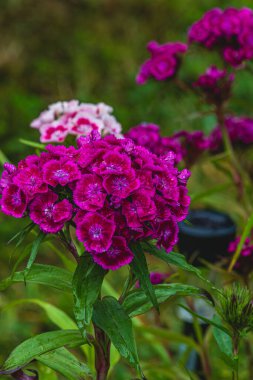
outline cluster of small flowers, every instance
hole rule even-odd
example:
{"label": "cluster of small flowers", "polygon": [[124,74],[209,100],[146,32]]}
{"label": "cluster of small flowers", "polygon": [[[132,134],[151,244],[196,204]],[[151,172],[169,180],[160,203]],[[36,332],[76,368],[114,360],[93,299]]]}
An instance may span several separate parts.
{"label": "cluster of small flowers", "polygon": [[176,138],[172,137],[165,137],[161,136],[160,129],[158,125],[150,123],[144,123],[144,122],[131,128],[124,136],[133,140],[136,144],[144,147],[154,154],[161,157],[167,156],[169,152],[173,152],[174,154],[175,163],[179,163],[183,158],[185,154],[182,149],[180,142]]}
{"label": "cluster of small flowers", "polygon": [[207,137],[205,137],[202,131],[195,131],[191,132],[185,131],[180,131],[169,137],[162,137],[160,133],[160,128],[158,125],[147,123],[142,123],[130,129],[125,135],[126,137],[131,139],[138,145],[143,146],[148,149],[153,153],[157,155],[162,159],[170,154],[170,157],[174,152],[174,159],[176,164],[184,160],[188,166],[191,166],[204,151],[208,150],[209,146],[209,141]]}
{"label": "cluster of small flowers", "polygon": [[161,159],[143,147],[137,146],[129,139],[117,139],[114,135],[102,137],[96,132],[87,137],[79,137],[77,141],[79,148],[48,145],[45,151],[38,156],[32,155],[20,162],[17,167],[6,162],[0,182],[1,206],[2,212],[18,218],[27,215],[44,233],[56,233],[62,230],[65,223],[70,221],[75,224],[77,237],[99,265],[106,269],[116,269],[131,262],[133,258],[133,254],[129,248],[129,243],[146,239],[156,239],[158,247],[162,246],[169,252],[176,243],[178,236],[178,222],[183,220],[187,215],[190,199],[187,193],[186,184],[190,174],[187,168],[179,172],[169,154],[167,159]]}
{"label": "cluster of small flowers", "polygon": [[197,81],[192,86],[199,87],[204,94],[207,101],[209,103],[217,105],[220,105],[230,97],[232,84],[234,80],[234,74],[228,74],[227,70],[222,70],[218,69],[214,64],[208,68],[204,74],[200,75]]}
{"label": "cluster of small flowers", "polygon": [[[249,145],[253,143],[253,119],[247,117],[243,117],[227,116],[225,119],[225,125],[227,129],[232,144],[243,145]],[[211,133],[209,139],[209,150],[212,152],[218,151],[222,148],[223,142],[221,130],[218,125]]]}
{"label": "cluster of small flowers", "polygon": [[143,84],[151,77],[152,77],[159,81],[162,81],[175,76],[180,65],[181,60],[181,56],[186,53],[187,49],[187,45],[180,42],[166,43],[161,45],[154,41],[150,41],[147,45],[147,50],[151,53],[151,58],[144,62],[140,69],[138,74],[136,80],[138,84]]}
{"label": "cluster of small flowers", "polygon": [[40,134],[40,141],[44,143],[52,142],[56,142],[60,143],[64,141],[68,135],[81,136],[87,136],[93,131],[97,131],[102,135],[112,134],[121,137],[121,126],[111,114],[113,110],[111,107],[103,103],[96,104],[80,103],[76,100],[72,100],[70,101],[58,102],[49,106],[47,110],[42,112],[31,124],[31,127],[39,130]]}
{"label": "cluster of small flowers", "polygon": [[216,49],[221,52],[222,57],[226,62],[235,67],[241,64],[243,61],[251,59],[253,56],[253,41],[252,37],[253,31],[253,13],[251,9],[247,8],[238,9],[234,8],[228,8],[224,10],[219,8],[215,8],[205,13],[203,17],[192,25],[188,33],[189,43],[195,42],[200,44],[209,49]]}
{"label": "cluster of small flowers", "polygon": [[[235,269],[244,274],[246,274],[250,273],[253,269],[253,245],[250,239],[251,238],[247,238],[244,244],[237,262],[235,265]],[[240,236],[230,243],[228,249],[228,253],[233,254],[234,254],[237,248],[240,241]]]}

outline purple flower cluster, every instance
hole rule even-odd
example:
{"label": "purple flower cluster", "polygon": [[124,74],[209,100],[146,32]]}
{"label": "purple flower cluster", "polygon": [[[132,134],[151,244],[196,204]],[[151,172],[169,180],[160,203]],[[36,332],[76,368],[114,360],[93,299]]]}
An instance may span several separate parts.
{"label": "purple flower cluster", "polygon": [[220,51],[222,56],[225,61],[235,67],[241,64],[243,61],[251,59],[253,56],[253,13],[251,9],[247,8],[238,9],[234,8],[228,8],[224,10],[218,8],[214,8],[205,13],[202,18],[193,24],[188,32],[189,42],[195,42],[200,44],[209,49],[216,49]]}
{"label": "purple flower cluster", "polygon": [[166,137],[161,136],[160,131],[160,127],[154,124],[142,123],[130,129],[125,135],[125,137],[130,138],[138,145],[143,146],[149,150],[154,154],[158,155],[161,159],[168,160],[174,160],[175,163],[179,163],[183,160],[186,162],[187,166],[191,166],[204,151],[208,150],[209,146],[209,139],[204,135],[202,131],[197,131],[189,132],[184,130],[176,133],[172,136]]}
{"label": "purple flower cluster", "polygon": [[204,74],[200,75],[197,81],[193,84],[195,87],[199,87],[204,94],[206,99],[208,103],[219,105],[221,104],[229,98],[231,94],[231,87],[234,80],[234,74],[228,74],[226,70],[221,70],[217,68],[217,67],[213,65],[208,68]]}
{"label": "purple flower cluster", "polygon": [[[247,117],[243,117],[227,116],[225,119],[225,125],[227,129],[231,142],[236,145],[249,145],[253,143],[253,119]],[[209,150],[212,152],[219,151],[221,148],[222,150],[223,142],[221,130],[219,126],[217,126],[210,135],[209,140]]]}
{"label": "purple flower cluster", "polygon": [[[251,238],[247,238],[244,244],[237,262],[235,265],[235,269],[244,274],[246,274],[250,273],[253,269],[253,245],[250,239]],[[228,249],[228,253],[233,254],[234,254],[237,248],[240,241],[240,236],[230,243]]]}
{"label": "purple flower cluster", "polygon": [[[175,163],[182,161],[184,154],[180,142],[176,138],[170,137],[165,137],[161,136],[160,132],[160,128],[158,125],[150,123],[142,123],[133,127],[126,133],[124,137],[132,139],[136,145],[139,145],[145,147],[153,153],[161,157],[168,157],[170,153],[171,159],[175,159]],[[173,151],[174,155],[171,154]]]}
{"label": "purple flower cluster", "polygon": [[84,103],[80,103],[76,100],[72,100],[70,101],[58,102],[49,106],[47,110],[42,112],[38,118],[31,123],[31,127],[38,129],[41,135],[40,139],[42,143],[55,142],[62,143],[68,135],[81,136],[87,136],[93,131],[98,131],[101,135],[113,134],[120,138],[121,130],[121,126],[117,121],[114,116],[111,115],[113,109],[104,103],[94,104]]}
{"label": "purple flower cluster", "polygon": [[129,248],[129,243],[146,239],[156,239],[158,247],[162,246],[169,252],[177,242],[178,232],[178,222],[186,218],[190,201],[187,191],[186,184],[189,174],[187,170],[178,171],[172,161],[159,158],[143,147],[137,146],[129,139],[118,139],[112,135],[101,138],[99,134],[94,133],[87,137],[79,137],[78,142],[78,148],[48,145],[45,151],[38,156],[32,155],[20,162],[17,167],[6,163],[0,180],[1,208],[3,213],[19,218],[26,215],[45,233],[56,233],[62,230],[65,223],[70,221],[75,224],[77,237],[99,265],[106,269],[116,269],[131,262],[133,258],[133,254]]}
{"label": "purple flower cluster", "polygon": [[147,50],[151,53],[151,58],[144,62],[140,69],[138,74],[136,80],[138,84],[143,84],[151,77],[152,77],[159,81],[163,81],[167,79],[175,76],[180,65],[181,56],[186,53],[187,49],[187,45],[180,42],[166,43],[161,45],[154,41],[150,41],[147,45]]}

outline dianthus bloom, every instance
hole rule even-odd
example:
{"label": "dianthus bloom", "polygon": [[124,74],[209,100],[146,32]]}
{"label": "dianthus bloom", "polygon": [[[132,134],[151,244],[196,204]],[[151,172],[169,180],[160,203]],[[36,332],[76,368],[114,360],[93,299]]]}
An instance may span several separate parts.
{"label": "dianthus bloom", "polygon": [[84,103],[80,103],[76,100],[58,102],[49,106],[47,110],[42,112],[39,117],[34,120],[31,124],[31,127],[38,129],[40,133],[40,139],[42,143],[55,142],[62,143],[68,135],[81,136],[89,135],[93,131],[97,131],[102,135],[113,134],[120,138],[121,130],[121,126],[117,121],[114,116],[111,115],[113,109],[104,103],[94,104]]}
{"label": "dianthus bloom", "polygon": [[205,96],[207,102],[218,105],[222,104],[225,101],[230,97],[231,92],[231,88],[234,78],[234,74],[228,74],[226,70],[221,70],[217,68],[218,67],[214,66],[209,67],[204,74],[202,74],[194,84],[195,87],[199,87]]}
{"label": "dianthus bloom", "polygon": [[[253,267],[253,244],[250,239],[251,238],[247,238],[244,244],[239,257],[235,265],[235,269],[244,274],[248,274],[252,271]],[[230,244],[228,248],[228,253],[233,254],[234,254],[237,248],[240,241],[240,236],[239,236],[232,242]]]}
{"label": "dianthus bloom", "polygon": [[[253,119],[246,117],[237,117],[228,115],[225,119],[225,126],[227,129],[230,139],[232,143],[238,146],[245,146],[253,144]],[[219,126],[214,129],[210,135],[209,140],[209,145],[210,151],[218,151],[222,148],[223,144],[222,133]]]}
{"label": "dianthus bloom", "polygon": [[181,161],[185,153],[182,149],[180,142],[176,138],[170,137],[165,137],[161,136],[160,132],[160,128],[158,125],[150,123],[143,123],[131,128],[124,136],[131,139],[138,145],[143,146],[149,150],[153,153],[159,156],[167,156],[170,152],[174,153],[175,164]]}
{"label": "dianthus bloom", "polygon": [[80,137],[77,142],[79,148],[48,145],[45,152],[38,156],[29,156],[15,167],[14,165],[6,164],[0,181],[1,209],[5,214],[17,217],[28,216],[45,233],[58,233],[64,228],[65,223],[70,222],[76,227],[76,237],[83,243],[85,250],[93,256],[94,261],[106,269],[116,269],[131,262],[134,256],[130,248],[134,242],[149,239],[157,239],[157,245],[165,248],[168,253],[178,241],[178,222],[183,220],[187,215],[190,199],[187,193],[186,183],[190,173],[185,169],[180,172],[174,165],[174,161],[163,159],[153,154],[143,147],[135,145],[132,140],[123,138],[118,140],[115,136],[107,136],[102,138],[97,133],[93,133],[87,137]]}
{"label": "dianthus bloom", "polygon": [[[150,276],[150,282],[154,285],[156,285],[163,284],[165,281],[169,276],[169,274],[158,272],[151,272],[149,276]],[[140,286],[139,281],[137,281],[136,286],[138,289]]]}
{"label": "dianthus bloom", "polygon": [[138,74],[136,80],[138,84],[143,84],[151,77],[159,81],[162,81],[175,76],[180,65],[181,60],[181,56],[186,53],[187,49],[187,45],[180,42],[166,43],[161,45],[154,41],[150,41],[147,45],[147,50],[151,53],[151,58],[144,62],[140,69]]}
{"label": "dianthus bloom", "polygon": [[216,49],[220,51],[222,56],[225,61],[233,66],[239,66],[243,61],[252,59],[253,55],[253,40],[252,36],[253,32],[253,13],[251,9],[245,8],[240,9],[232,8],[227,8],[224,11],[218,8],[214,8],[204,14],[202,18],[193,24],[188,32],[189,42],[195,42],[209,49]]}

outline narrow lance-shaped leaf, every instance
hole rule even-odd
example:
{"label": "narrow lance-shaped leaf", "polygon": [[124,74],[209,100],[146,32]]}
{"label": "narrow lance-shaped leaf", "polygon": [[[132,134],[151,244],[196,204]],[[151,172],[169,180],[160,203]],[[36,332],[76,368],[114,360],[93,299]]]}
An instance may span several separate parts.
{"label": "narrow lance-shaped leaf", "polygon": [[155,308],[159,311],[159,307],[153,286],[150,280],[150,276],[148,267],[144,251],[142,249],[141,245],[138,243],[131,245],[131,250],[132,250],[134,254],[134,258],[130,265],[133,271],[133,272],[138,279],[140,284],[141,289],[143,290],[152,303]]}
{"label": "narrow lance-shaped leaf", "polygon": [[34,264],[25,278],[25,271],[16,272],[11,276],[5,279],[0,282],[0,291],[6,289],[10,286],[15,283],[31,283],[45,285],[63,291],[71,291],[72,287],[72,280],[73,274],[67,270],[50,265]]}
{"label": "narrow lance-shaped leaf", "polygon": [[33,264],[36,258],[40,245],[44,239],[46,235],[41,231],[40,230],[37,236],[32,245],[31,253],[28,261],[26,267],[25,271],[25,275],[27,275]]}
{"label": "narrow lance-shaped leaf", "polygon": [[132,326],[132,322],[130,318],[125,311],[121,304],[117,300],[112,297],[104,297],[101,301],[97,301],[95,305],[94,304],[93,321],[94,323],[107,334],[110,339],[119,352],[121,356],[127,359],[131,365],[132,365],[139,370],[139,362]]}
{"label": "narrow lance-shaped leaf", "polygon": [[81,257],[75,272],[73,279],[74,310],[74,312],[77,324],[81,332],[85,335],[85,327],[90,323],[92,316],[93,306],[97,299],[100,293],[103,280],[107,272],[100,266],[96,264],[93,260],[91,255]]}
{"label": "narrow lance-shaped leaf", "polygon": [[[159,304],[166,301],[174,296],[202,296],[202,290],[191,285],[172,283],[170,284],[162,284],[154,286],[154,290]],[[131,317],[145,313],[152,308],[152,304],[147,296],[143,290],[139,289],[135,289],[129,293],[126,297],[123,303],[123,306],[128,315]]]}
{"label": "narrow lance-shaped leaf", "polygon": [[86,343],[86,342],[78,330],[56,330],[58,331],[47,332],[33,337],[25,341],[15,348],[4,363],[0,371],[0,374],[10,374],[25,366],[37,357],[37,356],[48,352],[64,346],[74,347],[82,345]]}
{"label": "narrow lance-shaped leaf", "polygon": [[36,357],[36,360],[42,363],[48,367],[62,374],[66,379],[71,380],[87,380],[93,378],[90,369],[85,364],[80,362],[73,354],[69,352],[66,348],[63,347],[58,349]]}
{"label": "narrow lance-shaped leaf", "polygon": [[179,268],[192,273],[194,274],[205,283],[208,288],[213,291],[217,293],[221,293],[221,291],[215,287],[212,283],[203,276],[201,271],[197,268],[187,262],[184,255],[178,253],[172,252],[168,253],[164,250],[163,249],[159,249],[152,244],[148,243],[143,243],[143,248],[146,252],[151,254],[156,257],[162,260],[168,264],[177,266]]}

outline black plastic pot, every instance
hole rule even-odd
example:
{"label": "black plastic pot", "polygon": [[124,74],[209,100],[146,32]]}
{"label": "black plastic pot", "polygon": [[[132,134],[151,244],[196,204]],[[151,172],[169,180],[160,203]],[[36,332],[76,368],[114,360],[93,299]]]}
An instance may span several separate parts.
{"label": "black plastic pot", "polygon": [[196,210],[191,210],[188,215],[187,219],[188,223],[184,222],[180,223],[179,242],[178,244],[179,248],[179,252],[185,254],[189,261],[190,261],[195,265],[202,265],[199,259],[203,259],[212,263],[216,262],[217,260],[226,255],[228,246],[231,241],[235,239],[236,233],[236,227],[234,222],[228,215],[224,213],[206,209],[198,209]]}

